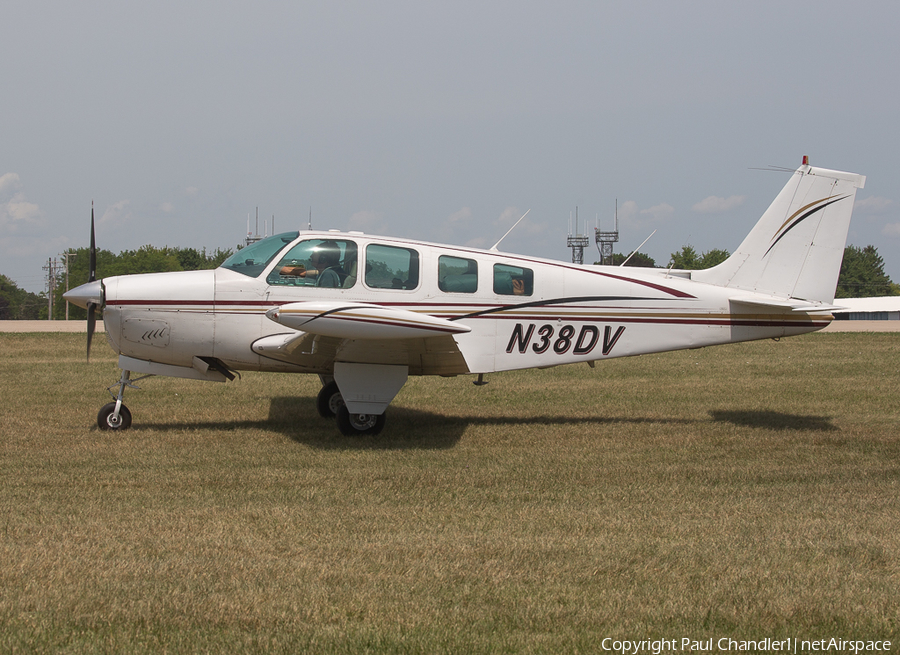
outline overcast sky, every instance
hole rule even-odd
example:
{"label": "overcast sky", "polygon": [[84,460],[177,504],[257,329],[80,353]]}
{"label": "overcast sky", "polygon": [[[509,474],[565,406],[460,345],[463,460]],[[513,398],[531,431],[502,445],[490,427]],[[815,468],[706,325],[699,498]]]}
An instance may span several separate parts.
{"label": "overcast sky", "polygon": [[[620,252],[629,252],[657,228],[644,250],[663,266],[680,246],[733,251],[790,176],[756,168],[798,166],[806,153],[814,165],[865,174],[868,184],[858,193],[849,243],[876,245],[894,282],[900,282],[900,165],[898,157],[900,2],[534,2],[426,2],[224,2],[4,1],[0,109],[0,271],[30,291],[44,290],[47,259],[88,243],[91,201],[96,206],[98,246],[116,252],[146,245],[233,249],[246,235],[248,215],[275,222],[276,232],[305,228],[311,211],[313,228],[337,228],[489,247],[528,209],[529,216],[501,245],[507,251],[571,260],[565,239],[576,205],[582,223],[612,230],[616,200],[619,208]],[[593,243],[584,261],[598,259]]]}

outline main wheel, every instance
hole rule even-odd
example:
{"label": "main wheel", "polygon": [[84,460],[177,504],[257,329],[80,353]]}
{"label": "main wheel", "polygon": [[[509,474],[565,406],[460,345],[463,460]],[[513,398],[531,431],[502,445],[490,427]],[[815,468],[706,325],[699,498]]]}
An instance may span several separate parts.
{"label": "main wheel", "polygon": [[385,414],[376,415],[372,414],[351,414],[345,405],[341,405],[336,416],[337,425],[341,433],[345,436],[373,436],[379,434],[383,429],[385,422]]}
{"label": "main wheel", "polygon": [[337,414],[339,409],[344,406],[344,402],[337,385],[336,381],[332,381],[322,387],[316,399],[316,407],[319,414],[325,418],[334,418]]}
{"label": "main wheel", "polygon": [[120,408],[118,417],[114,417],[116,402],[112,402],[103,406],[100,410],[97,417],[97,421],[99,429],[104,430],[126,430],[132,425],[132,416],[129,409],[123,404]]}

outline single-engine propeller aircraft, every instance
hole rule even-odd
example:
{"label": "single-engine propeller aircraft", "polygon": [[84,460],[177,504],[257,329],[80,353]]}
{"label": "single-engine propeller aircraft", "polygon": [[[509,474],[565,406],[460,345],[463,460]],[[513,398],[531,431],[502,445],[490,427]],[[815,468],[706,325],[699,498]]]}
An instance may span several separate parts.
{"label": "single-engine propeller aircraft", "polygon": [[132,374],[169,376],[224,382],[243,370],[318,374],[323,384],[316,403],[320,415],[335,416],[339,430],[346,435],[378,434],[384,426],[386,409],[411,375],[479,375],[500,371],[604,360],[610,358],[801,334],[828,326],[856,191],[864,186],[865,176],[811,167],[806,158],[732,256],[712,269],[693,271],[580,265],[478,249],[343,232],[292,232],[268,237],[236,252],[216,270],[127,275],[97,280],[92,210],[90,281],[65,294],[65,299],[88,309],[88,355],[97,309],[101,309],[108,340],[119,357],[120,380],[108,388],[113,398],[97,415],[100,429],[127,429],[132,415],[123,402],[125,388],[133,386]]}

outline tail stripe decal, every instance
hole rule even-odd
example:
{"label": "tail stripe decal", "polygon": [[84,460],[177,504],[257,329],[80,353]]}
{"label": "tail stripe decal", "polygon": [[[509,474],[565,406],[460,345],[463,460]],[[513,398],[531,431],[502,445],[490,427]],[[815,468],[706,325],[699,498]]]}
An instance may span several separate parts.
{"label": "tail stripe decal", "polygon": [[[791,230],[807,218],[833,204],[839,201],[850,197],[850,193],[838,198],[831,196],[815,201],[805,206],[793,214],[779,229],[780,235],[776,231],[777,238],[773,236],[774,240],[766,252],[763,256],[764,258],[778,242]],[[797,218],[798,215],[817,203],[824,203],[808,211]]]}

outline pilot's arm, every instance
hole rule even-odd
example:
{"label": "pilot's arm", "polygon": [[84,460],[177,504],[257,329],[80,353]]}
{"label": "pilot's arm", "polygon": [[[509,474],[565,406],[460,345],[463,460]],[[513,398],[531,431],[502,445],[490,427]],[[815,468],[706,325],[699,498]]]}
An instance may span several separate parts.
{"label": "pilot's arm", "polygon": [[280,276],[290,276],[305,277],[307,272],[303,265],[285,265],[279,271]]}

